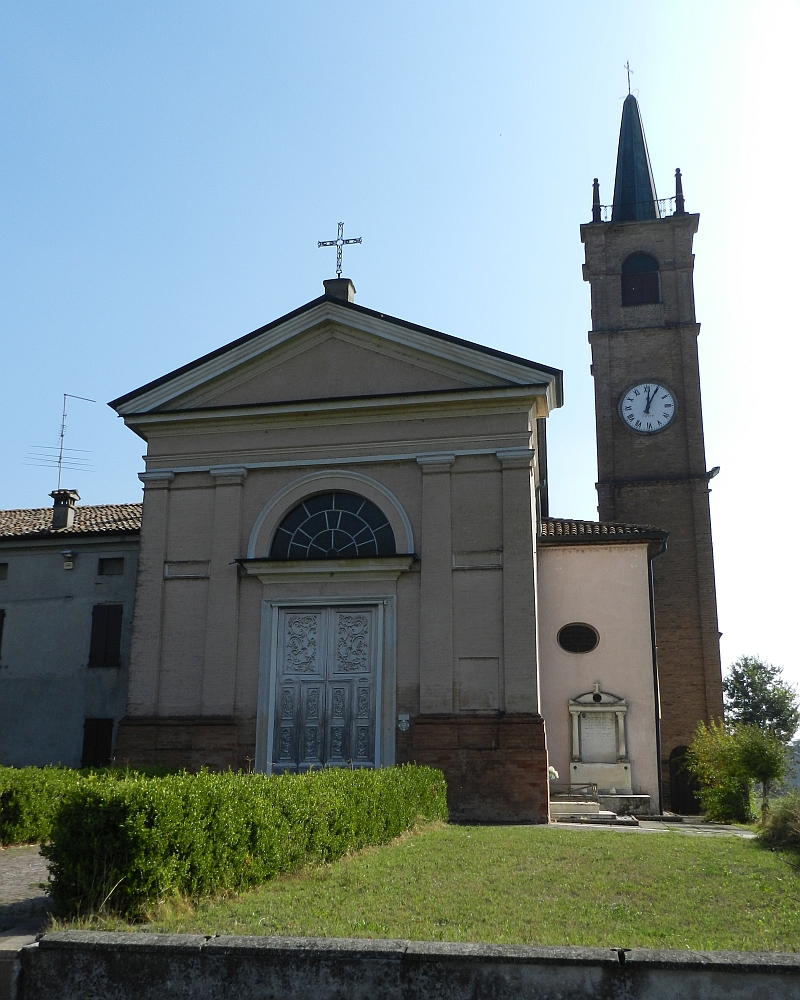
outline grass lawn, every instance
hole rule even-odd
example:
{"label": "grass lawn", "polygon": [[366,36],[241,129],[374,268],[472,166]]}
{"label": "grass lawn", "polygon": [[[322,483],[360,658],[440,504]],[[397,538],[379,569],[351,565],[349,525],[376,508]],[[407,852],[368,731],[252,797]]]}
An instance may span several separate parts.
{"label": "grass lawn", "polygon": [[[800,951],[800,872],[752,841],[734,837],[699,837],[672,831],[646,834],[536,827],[471,827],[443,825],[425,828],[386,847],[370,849],[330,865],[278,878],[261,888],[234,898],[189,904],[182,900],[164,904],[153,914],[145,929],[175,932],[385,938],[478,942],[716,950]],[[105,919],[91,926],[120,930],[121,924]]]}

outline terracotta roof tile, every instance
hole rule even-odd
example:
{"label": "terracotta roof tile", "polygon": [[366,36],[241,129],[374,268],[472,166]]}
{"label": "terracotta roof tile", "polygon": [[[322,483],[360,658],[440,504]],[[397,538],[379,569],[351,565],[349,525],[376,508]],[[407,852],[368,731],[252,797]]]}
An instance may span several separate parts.
{"label": "terracotta roof tile", "polygon": [[548,517],[542,519],[540,539],[545,542],[563,542],[567,543],[584,542],[623,541],[649,541],[655,539],[665,539],[669,533],[656,527],[613,522],[586,521],[564,518],[554,518]]}
{"label": "terracotta roof tile", "polygon": [[127,504],[115,504],[76,506],[73,527],[55,530],[51,529],[52,517],[52,507],[34,509],[0,510],[0,538],[23,537],[39,537],[102,533],[131,533],[140,531],[142,504],[137,502]]}

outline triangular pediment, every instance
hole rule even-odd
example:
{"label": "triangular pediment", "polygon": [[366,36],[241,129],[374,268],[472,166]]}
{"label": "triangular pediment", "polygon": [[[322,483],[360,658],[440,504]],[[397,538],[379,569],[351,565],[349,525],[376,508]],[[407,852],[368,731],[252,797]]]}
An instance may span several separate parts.
{"label": "triangular pediment", "polygon": [[497,379],[477,381],[474,372],[464,370],[418,351],[403,350],[394,345],[338,324],[327,322],[317,328],[307,331],[173,400],[169,407],[181,409],[202,406],[228,406],[392,394],[467,388],[490,384],[506,384]]}
{"label": "triangular pediment", "polygon": [[389,317],[324,295],[289,315],[110,403],[120,414],[216,407],[242,406],[314,400],[522,385],[541,385],[551,407],[561,404],[561,375],[559,371]]}

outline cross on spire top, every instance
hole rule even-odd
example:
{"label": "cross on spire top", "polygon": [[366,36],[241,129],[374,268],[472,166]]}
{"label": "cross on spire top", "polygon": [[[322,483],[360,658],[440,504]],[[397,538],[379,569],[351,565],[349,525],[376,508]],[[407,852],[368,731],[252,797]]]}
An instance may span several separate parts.
{"label": "cross on spire top", "polygon": [[357,244],[362,244],[362,238],[343,239],[343,222],[339,222],[337,236],[336,240],[326,241],[318,241],[318,248],[332,246],[336,246],[337,250],[337,263],[336,270],[337,278],[341,278],[342,272],[342,250],[344,245]]}
{"label": "cross on spire top", "polygon": [[631,93],[631,84],[630,77],[632,72],[633,72],[630,68],[629,63],[629,59],[624,66],[627,72],[628,92],[629,96]]}

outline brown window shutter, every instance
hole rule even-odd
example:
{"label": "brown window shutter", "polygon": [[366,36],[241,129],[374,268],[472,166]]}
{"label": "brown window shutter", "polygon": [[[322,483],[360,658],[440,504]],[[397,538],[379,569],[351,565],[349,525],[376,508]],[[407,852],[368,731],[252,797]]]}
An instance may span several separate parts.
{"label": "brown window shutter", "polygon": [[84,725],[84,735],[81,767],[104,767],[110,764],[111,756],[113,729],[113,719],[86,718]]}
{"label": "brown window shutter", "polygon": [[101,767],[109,766],[111,760],[113,725],[113,719],[98,719],[97,734],[95,749],[96,757],[96,766]]}
{"label": "brown window shutter", "polygon": [[91,766],[91,762],[94,758],[96,742],[96,720],[87,718],[84,722],[84,726],[83,745],[81,759],[81,767]]}
{"label": "brown window shutter", "polygon": [[107,605],[107,623],[105,649],[105,659],[104,666],[116,668],[120,666],[121,635],[122,621],[122,605]]}
{"label": "brown window shutter", "polygon": [[92,624],[89,663],[89,667],[101,667],[105,665],[105,655],[108,627],[108,605],[95,605],[92,612]]}
{"label": "brown window shutter", "polygon": [[89,661],[88,666],[94,668],[119,668],[120,662],[122,615],[123,606],[119,604],[94,605],[92,616],[92,626]]}

